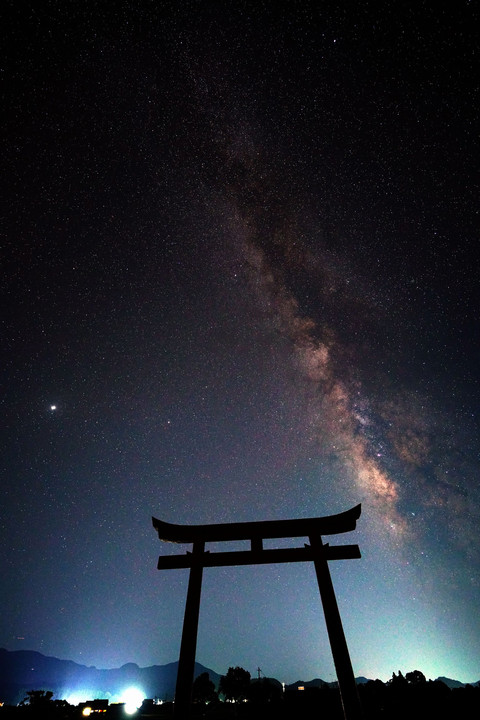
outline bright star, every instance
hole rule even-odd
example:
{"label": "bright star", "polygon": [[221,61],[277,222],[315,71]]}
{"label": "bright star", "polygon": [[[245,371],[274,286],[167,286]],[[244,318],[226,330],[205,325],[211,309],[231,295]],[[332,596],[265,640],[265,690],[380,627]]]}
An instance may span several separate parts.
{"label": "bright star", "polygon": [[50,404],[50,409],[51,411],[55,411],[57,408],[57,406],[52,404],[51,406]]}

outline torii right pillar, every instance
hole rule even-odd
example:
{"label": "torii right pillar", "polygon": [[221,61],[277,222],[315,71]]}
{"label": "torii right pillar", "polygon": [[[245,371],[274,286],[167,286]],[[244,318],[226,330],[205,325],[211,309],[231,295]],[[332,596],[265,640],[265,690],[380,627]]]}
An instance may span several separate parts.
{"label": "torii right pillar", "polygon": [[361,720],[363,715],[351,661],[329,569],[326,550],[328,546],[324,545],[320,536],[312,535],[308,537],[313,551],[314,562],[328,635],[330,643],[339,686],[345,720]]}

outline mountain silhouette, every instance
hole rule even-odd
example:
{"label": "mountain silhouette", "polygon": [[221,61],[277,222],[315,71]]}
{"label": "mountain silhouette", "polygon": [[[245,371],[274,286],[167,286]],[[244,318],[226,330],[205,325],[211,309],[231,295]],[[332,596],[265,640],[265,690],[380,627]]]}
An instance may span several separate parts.
{"label": "mountain silhouette", "polygon": [[[119,668],[109,669],[99,669],[78,664],[72,661],[47,656],[35,651],[9,651],[0,648],[0,701],[9,704],[17,704],[25,698],[27,692],[33,690],[51,690],[55,698],[66,699],[75,704],[83,700],[98,698],[105,698],[113,701],[118,700],[124,691],[132,685],[141,689],[147,699],[157,697],[163,700],[173,700],[177,676],[178,662],[141,668],[134,663],[127,663]],[[326,682],[319,678],[308,681],[299,681],[285,686],[287,691],[295,691],[301,686],[307,688],[338,687],[337,681]],[[196,662],[195,667],[195,677],[206,672],[218,689],[220,674]],[[441,677],[437,679],[452,689],[464,688],[465,684],[453,679]],[[369,682],[366,677],[356,677],[357,685],[363,685]],[[272,684],[282,686],[275,678],[268,678]]]}
{"label": "mountain silhouette", "polygon": [[[457,688],[462,688],[466,686],[466,684],[454,679],[449,678],[442,676],[436,679],[442,682],[448,687],[452,689]],[[478,682],[472,684],[477,687],[480,683],[480,679]]]}
{"label": "mountain silhouette", "polygon": [[[16,704],[23,700],[28,690],[51,690],[56,698],[75,698],[75,703],[82,699],[103,698],[118,698],[129,686],[135,686],[142,690],[146,698],[158,697],[163,700],[172,700],[174,696],[178,666],[178,662],[141,668],[133,663],[128,663],[119,668],[111,669],[99,669],[78,664],[72,661],[49,657],[34,651],[8,651],[0,648],[0,700],[8,704]],[[199,663],[195,663],[195,677],[207,671],[213,683],[218,686],[220,675]]]}

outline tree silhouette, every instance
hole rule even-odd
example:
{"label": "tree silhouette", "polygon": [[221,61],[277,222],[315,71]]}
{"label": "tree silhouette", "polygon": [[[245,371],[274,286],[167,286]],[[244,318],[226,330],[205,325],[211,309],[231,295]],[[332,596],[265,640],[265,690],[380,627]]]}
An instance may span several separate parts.
{"label": "tree silhouette", "polygon": [[217,695],[214,684],[210,679],[208,672],[204,672],[195,679],[192,690],[192,698],[194,702],[205,704],[215,701],[217,699]]}
{"label": "tree silhouette", "polygon": [[393,671],[392,677],[388,683],[389,686],[396,689],[400,689],[404,688],[407,682],[401,671],[399,669],[398,675]]}
{"label": "tree silhouette", "polygon": [[249,690],[249,700],[256,704],[266,704],[274,702],[280,699],[282,694],[281,687],[278,683],[276,684],[267,678],[260,678],[262,679],[255,680],[251,682]]}
{"label": "tree silhouette", "polygon": [[245,700],[248,696],[251,676],[249,672],[238,666],[234,668],[230,667],[226,675],[221,677],[219,686],[219,690],[225,697],[226,701],[240,702],[238,701]]}
{"label": "tree silhouette", "polygon": [[405,678],[408,683],[415,686],[421,685],[426,683],[426,677],[420,670],[415,670],[410,672],[406,673]]}
{"label": "tree silhouette", "polygon": [[23,701],[22,705],[27,705],[33,706],[37,708],[43,707],[52,701],[53,695],[53,691],[37,690],[30,690],[32,691],[27,691],[26,696]]}

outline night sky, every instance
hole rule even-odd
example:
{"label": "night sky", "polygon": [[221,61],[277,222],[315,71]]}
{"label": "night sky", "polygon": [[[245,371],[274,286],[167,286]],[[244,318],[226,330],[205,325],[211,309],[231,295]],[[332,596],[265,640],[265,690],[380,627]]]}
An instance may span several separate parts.
{"label": "night sky", "polygon": [[[363,559],[330,563],[355,674],[386,680],[399,669],[473,682],[480,679],[479,298],[478,2],[273,2],[12,0],[3,4],[1,25],[7,48],[1,65],[3,141],[1,311],[0,645],[10,650],[27,649],[97,667],[162,664],[178,660],[188,570],[157,571],[157,556],[192,549],[159,542],[150,516],[174,523],[215,523],[331,515],[363,503],[356,531],[329,541],[359,544]],[[335,677],[313,566],[301,564],[205,569],[196,660],[224,674],[232,664],[288,682]],[[266,543],[267,547],[302,546],[303,538]]]}

